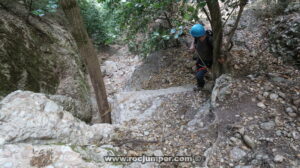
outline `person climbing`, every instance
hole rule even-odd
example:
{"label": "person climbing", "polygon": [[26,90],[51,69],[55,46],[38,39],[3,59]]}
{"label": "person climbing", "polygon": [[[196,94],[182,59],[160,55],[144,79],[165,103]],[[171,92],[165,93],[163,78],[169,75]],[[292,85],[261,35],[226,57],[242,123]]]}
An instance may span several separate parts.
{"label": "person climbing", "polygon": [[194,88],[195,91],[201,90],[204,87],[205,83],[204,77],[207,72],[209,67],[210,69],[213,63],[213,43],[212,32],[210,31],[206,31],[202,24],[194,24],[190,30],[190,33],[194,38],[193,42],[190,47],[190,51],[194,53],[196,50],[196,53],[193,59],[196,60],[196,64],[193,69],[196,71],[195,74],[197,81],[197,87]]}

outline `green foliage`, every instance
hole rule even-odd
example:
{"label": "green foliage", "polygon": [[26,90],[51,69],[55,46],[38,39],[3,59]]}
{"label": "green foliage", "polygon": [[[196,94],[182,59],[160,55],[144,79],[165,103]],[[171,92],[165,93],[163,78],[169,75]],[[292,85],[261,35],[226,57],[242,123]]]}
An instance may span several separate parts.
{"label": "green foliage", "polygon": [[[204,0],[151,0],[78,0],[81,11],[88,33],[96,45],[103,44],[108,44],[118,41],[125,41],[129,46],[131,50],[140,53],[145,56],[146,55],[154,50],[169,47],[169,43],[174,43],[180,36],[188,33],[188,29],[194,24],[200,22],[199,14],[206,5],[206,1]],[[58,0],[40,0],[35,2],[35,7],[32,13],[41,16],[48,12],[55,12]],[[223,19],[226,22],[238,5],[239,0],[220,0],[224,5],[227,12],[224,14]]]}
{"label": "green foliage", "polygon": [[129,45],[131,50],[143,54],[144,56],[153,51],[161,48],[165,48],[170,46],[169,44],[174,42],[182,35],[188,31],[184,28],[191,24],[199,22],[198,13],[206,4],[205,2],[197,3],[198,2],[191,3],[187,3],[187,1],[177,0],[163,0],[165,1],[157,0],[98,0],[98,1],[106,3],[111,10],[115,12],[117,21],[120,25],[121,31]]}
{"label": "green foliage", "polygon": [[[91,38],[92,38],[95,45],[105,44],[109,44],[114,42],[118,36],[120,31],[119,29],[119,25],[115,16],[114,11],[109,10],[106,3],[100,3],[95,0],[78,0],[78,3],[81,9],[81,13],[88,33]],[[53,13],[57,11],[58,5],[58,0],[23,0],[25,4],[28,9],[33,14],[41,17],[49,13]]]}
{"label": "green foliage", "polygon": [[39,16],[43,16],[47,13],[53,13],[57,11],[58,5],[58,0],[41,0],[37,1],[31,0],[24,0],[27,7],[30,11],[33,14]]}
{"label": "green foliage", "polygon": [[239,6],[240,0],[221,0],[221,1],[223,4],[222,9],[224,9],[223,13],[222,14],[222,22],[223,20],[225,25],[227,22],[233,14],[233,13],[237,11]]}
{"label": "green foliage", "polygon": [[95,0],[79,0],[79,4],[85,25],[87,29],[88,33],[93,40],[95,45],[105,44],[109,44],[114,42],[118,36],[120,31],[119,30],[119,26],[115,17],[114,13],[110,11],[105,3],[99,3]]}

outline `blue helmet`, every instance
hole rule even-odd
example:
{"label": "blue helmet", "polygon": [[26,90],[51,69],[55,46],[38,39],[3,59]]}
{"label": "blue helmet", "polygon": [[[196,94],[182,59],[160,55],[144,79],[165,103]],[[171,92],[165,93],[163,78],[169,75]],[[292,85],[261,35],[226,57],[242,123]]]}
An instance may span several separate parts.
{"label": "blue helmet", "polygon": [[190,34],[194,37],[200,37],[205,35],[206,33],[206,31],[204,27],[200,24],[195,24],[190,30]]}

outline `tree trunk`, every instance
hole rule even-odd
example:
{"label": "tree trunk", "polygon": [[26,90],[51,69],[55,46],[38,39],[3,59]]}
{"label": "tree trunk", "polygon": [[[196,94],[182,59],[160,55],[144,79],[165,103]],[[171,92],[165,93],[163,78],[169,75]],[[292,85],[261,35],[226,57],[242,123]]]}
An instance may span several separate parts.
{"label": "tree trunk", "polygon": [[87,67],[92,83],[96,96],[98,107],[101,117],[102,123],[111,123],[111,118],[110,107],[107,98],[106,91],[101,71],[100,66],[95,50],[91,41],[88,36],[87,32],[84,26],[82,18],[80,14],[80,10],[76,1],[77,0],[60,0],[59,2],[69,22],[71,28],[71,32],[78,46],[80,55],[83,57],[86,63]]}
{"label": "tree trunk", "polygon": [[[211,25],[213,33],[213,63],[212,72],[213,78],[214,80],[220,76],[221,74],[225,72],[225,71],[224,67],[228,67],[225,64],[227,63],[220,64],[218,60],[221,59],[221,51],[222,45],[223,36],[223,32],[222,17],[220,8],[219,3],[217,0],[206,0],[207,5],[209,10],[211,21]],[[226,58],[222,58],[223,59],[227,60],[226,59]]]}
{"label": "tree trunk", "polygon": [[229,73],[230,71],[230,67],[228,61],[231,54],[230,53],[232,39],[235,32],[237,28],[243,11],[248,1],[249,0],[240,0],[239,3],[239,7],[240,7],[237,19],[236,20],[234,26],[230,31],[227,41],[227,43],[223,48],[224,49],[222,52],[223,37],[223,30],[222,17],[220,8],[218,0],[206,0],[207,5],[209,10],[211,21],[211,25],[213,33],[214,44],[213,53],[213,60],[214,62],[212,70],[214,80],[224,73]]}

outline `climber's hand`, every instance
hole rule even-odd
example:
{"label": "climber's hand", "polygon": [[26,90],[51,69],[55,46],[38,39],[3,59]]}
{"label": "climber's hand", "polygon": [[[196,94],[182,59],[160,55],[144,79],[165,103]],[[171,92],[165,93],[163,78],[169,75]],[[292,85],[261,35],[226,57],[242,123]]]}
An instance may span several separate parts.
{"label": "climber's hand", "polygon": [[191,53],[194,53],[195,51],[195,46],[193,42],[189,48],[189,52]]}

